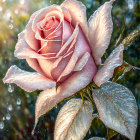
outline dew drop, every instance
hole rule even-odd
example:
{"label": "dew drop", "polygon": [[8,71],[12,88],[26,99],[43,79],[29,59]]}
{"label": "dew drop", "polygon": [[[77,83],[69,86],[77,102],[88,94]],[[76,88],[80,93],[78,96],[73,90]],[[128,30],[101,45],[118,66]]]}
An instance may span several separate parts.
{"label": "dew drop", "polygon": [[13,109],[12,105],[9,105],[8,108],[9,111],[12,111]]}
{"label": "dew drop", "polygon": [[132,0],[127,0],[129,10],[133,10],[134,8],[134,1]]}
{"label": "dew drop", "polygon": [[91,135],[91,131],[89,129],[89,135]]}
{"label": "dew drop", "polygon": [[13,29],[13,24],[9,24],[9,28],[12,29]]}
{"label": "dew drop", "polygon": [[20,13],[19,12],[17,9],[13,12],[16,14]]}
{"label": "dew drop", "polygon": [[0,122],[0,129],[2,130],[4,127],[4,122]]}
{"label": "dew drop", "polygon": [[22,4],[22,6],[25,2],[25,0],[20,0],[20,4]]}
{"label": "dew drop", "polygon": [[6,0],[2,0],[3,3],[7,1]]}
{"label": "dew drop", "polygon": [[0,5],[0,12],[4,11],[3,10],[3,9]]}
{"label": "dew drop", "polygon": [[6,116],[6,120],[10,120],[11,119],[11,115],[8,113]]}
{"label": "dew drop", "polygon": [[5,120],[5,117],[3,117],[2,120]]}
{"label": "dew drop", "polygon": [[10,20],[11,16],[11,11],[9,10],[7,10],[5,14],[5,18],[6,20]]}
{"label": "dew drop", "polygon": [[3,40],[3,43],[6,44],[6,40]]}
{"label": "dew drop", "polygon": [[57,109],[58,106],[56,104],[55,108]]}
{"label": "dew drop", "polygon": [[21,105],[21,100],[22,99],[18,98],[16,103],[18,104],[16,105]]}
{"label": "dew drop", "polygon": [[8,92],[12,93],[14,90],[14,86],[10,85],[8,87]]}

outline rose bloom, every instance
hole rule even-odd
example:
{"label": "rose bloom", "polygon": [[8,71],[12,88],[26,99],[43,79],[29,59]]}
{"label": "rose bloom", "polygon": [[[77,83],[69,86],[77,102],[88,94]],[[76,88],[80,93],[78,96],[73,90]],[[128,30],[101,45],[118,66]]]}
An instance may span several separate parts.
{"label": "rose bloom", "polygon": [[[101,69],[97,72],[97,66],[102,64],[101,62],[101,58],[104,54],[109,44],[113,27],[111,16],[111,10],[114,0],[105,3],[92,14],[87,23],[86,11],[86,7],[80,2],[75,0],[65,0],[60,6],[54,5],[44,8],[33,13],[24,31],[21,32],[18,36],[18,41],[16,45],[15,52],[15,56],[20,59],[25,59],[30,67],[37,72],[29,72],[22,70],[15,66],[11,66],[6,75],[4,79],[3,78],[4,83],[14,83],[26,91],[31,92],[37,90],[44,90],[39,96],[37,100],[36,107],[36,123],[38,118],[49,110],[57,104],[57,103],[79,91],[93,81],[98,86],[99,86],[110,79],[113,76],[114,68],[122,64],[123,54],[124,45],[119,45],[111,54],[104,63]],[[56,85],[58,87],[56,90]]]}

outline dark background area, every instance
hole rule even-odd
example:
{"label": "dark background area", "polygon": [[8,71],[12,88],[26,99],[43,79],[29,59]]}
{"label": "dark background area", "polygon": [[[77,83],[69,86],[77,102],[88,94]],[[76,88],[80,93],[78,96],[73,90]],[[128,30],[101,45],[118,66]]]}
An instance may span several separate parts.
{"label": "dark background area", "polygon": [[[38,140],[52,140],[53,138],[54,126],[56,117],[63,103],[60,104],[45,115],[41,117],[36,129],[34,137],[30,134],[33,128],[34,122],[35,101],[39,93],[38,91],[36,92],[28,93],[24,91],[15,85],[3,84],[2,80],[7,70],[10,66],[14,64],[24,70],[33,71],[31,68],[29,68],[25,60],[19,60],[14,57],[14,51],[15,45],[17,41],[17,34],[23,30],[28,21],[31,14],[35,11],[41,8],[48,6],[52,4],[60,4],[64,1],[62,0],[7,0],[0,0],[0,140]],[[140,0],[117,0],[113,5],[112,15],[113,17],[114,28],[109,48],[106,54],[107,55],[113,50],[115,43],[123,29],[123,24],[125,27],[123,38],[124,38],[130,33],[134,30],[140,28]],[[136,98],[140,116],[140,70],[132,70],[125,74],[125,75],[122,79],[117,82],[129,88],[133,93]],[[139,36],[124,52],[124,60],[133,66],[140,67],[140,38]],[[96,119],[95,118],[85,140],[93,136],[106,137],[108,131],[112,136],[113,131],[106,128],[100,120]],[[87,18],[102,4],[107,0],[80,0],[85,4],[87,8]],[[110,139],[119,140],[125,140],[128,139],[119,134],[118,134]],[[137,131],[136,136],[136,140],[140,140],[140,120],[139,118]]]}

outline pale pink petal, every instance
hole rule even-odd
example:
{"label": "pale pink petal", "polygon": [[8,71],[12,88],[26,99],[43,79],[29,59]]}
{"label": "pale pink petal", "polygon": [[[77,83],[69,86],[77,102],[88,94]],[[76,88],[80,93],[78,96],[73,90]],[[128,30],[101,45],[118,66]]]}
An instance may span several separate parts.
{"label": "pale pink petal", "polygon": [[56,56],[59,56],[65,53],[62,53],[66,51],[65,50],[73,41],[77,36],[79,32],[79,27],[77,23],[76,26],[73,32],[66,42],[64,44],[59,51]]}
{"label": "pale pink petal", "polygon": [[75,66],[73,71],[79,71],[83,69],[83,68],[86,64],[87,63],[90,56],[90,53],[88,52],[86,52],[77,63]]}
{"label": "pale pink petal", "polygon": [[[55,87],[49,90],[43,91],[39,96],[36,103],[35,120],[35,127],[37,123],[40,116],[44,114],[50,110],[59,103],[59,102],[68,97],[71,96],[85,87],[91,82],[92,78],[94,75],[96,71],[96,68],[92,58],[90,57],[85,67],[80,71],[76,72],[63,83],[58,87],[57,92]],[[33,131],[34,133],[34,128]]]}
{"label": "pale pink petal", "polygon": [[49,88],[51,88],[55,86],[56,86],[56,82],[49,79],[44,76],[43,76],[36,72],[28,72],[20,69],[16,66],[14,65],[10,67],[6,74],[6,75],[3,80],[4,83],[14,83],[23,89],[28,92],[31,92],[37,90],[45,90]]}
{"label": "pale pink petal", "polygon": [[46,14],[45,19],[46,20],[51,17],[55,17],[56,21],[58,21],[57,25],[56,23],[56,28],[51,32],[47,35],[46,33],[45,37],[46,39],[52,36],[53,36],[53,34],[57,32],[59,30],[61,30],[59,29],[63,26],[64,16],[61,10],[61,12],[60,12],[56,10],[52,11],[50,11],[50,12]]}
{"label": "pale pink petal", "polygon": [[29,66],[42,75],[46,76],[44,75],[46,74],[42,71],[38,62],[37,59],[31,58],[27,58],[26,60]]}
{"label": "pale pink petal", "polygon": [[50,11],[56,10],[62,13],[62,8],[61,10],[60,6],[56,5],[51,5],[51,6],[41,9],[42,10],[38,13],[40,14],[37,14],[33,21],[32,27],[33,31],[35,31],[36,33],[37,27],[37,23],[44,19],[47,13],[52,12]]}
{"label": "pale pink petal", "polygon": [[24,34],[22,31],[18,36],[18,41],[16,45],[14,54],[15,56],[16,57],[20,59],[33,58],[43,58],[41,59],[45,58],[39,54],[38,54],[31,48],[29,46],[24,39]]}
{"label": "pale pink petal", "polygon": [[92,16],[91,14],[91,16],[88,22],[89,22],[89,39],[92,51],[92,54],[94,58],[96,64],[99,65],[101,64],[101,58],[105,52],[106,48],[107,49],[110,42],[111,34],[112,34],[113,26],[111,15],[112,3],[115,1],[113,0],[112,0],[108,2],[103,3],[105,4],[103,5],[96,10]]}
{"label": "pale pink petal", "polygon": [[65,21],[64,22],[63,34],[64,38],[63,36],[63,42],[66,43],[66,42],[70,37],[72,34],[74,29],[72,27],[69,22]]}
{"label": "pale pink petal", "polygon": [[38,59],[39,64],[42,70],[48,78],[53,79],[51,72],[52,71],[53,63],[54,63],[56,59],[47,60],[43,59]]}
{"label": "pale pink petal", "polygon": [[71,14],[72,20],[72,24],[75,26],[77,22],[79,23],[85,35],[87,36],[88,28],[87,24],[86,9],[85,5],[81,2],[76,0],[65,0],[61,5],[61,7],[66,7],[64,8],[68,9],[69,13]]}
{"label": "pale pink petal", "polygon": [[124,47],[121,43],[117,48],[115,48],[108,58],[106,60],[104,63],[103,67],[97,72],[93,80],[97,86],[99,86],[106,82],[113,76],[114,70],[115,68],[121,65],[122,65],[123,61],[123,53]]}
{"label": "pale pink petal", "polygon": [[[46,45],[44,41],[41,41],[41,46],[45,45],[44,48],[43,47],[40,52],[41,54],[45,53],[43,54],[53,52],[53,53],[57,53],[61,50],[60,49],[62,50],[60,53],[64,53],[63,52],[65,48],[63,50],[62,49],[64,47],[60,47],[62,46],[62,42],[60,41],[49,41],[48,39],[48,43],[47,41]],[[70,37],[72,33],[72,30],[69,23],[66,21],[64,21],[64,35],[63,42],[65,43]],[[52,35],[52,40],[53,39],[53,35],[54,36],[58,34],[60,34],[62,38],[62,29],[63,28],[59,29],[56,33]],[[59,54],[56,55],[59,56]],[[65,45],[66,47],[66,44]]]}
{"label": "pale pink petal", "polygon": [[53,63],[53,67],[51,73],[54,79],[57,80],[58,79],[60,75],[63,71],[67,65],[70,59],[72,54],[68,54],[70,55],[66,55],[68,56],[64,58],[62,57],[61,57],[58,59]]}
{"label": "pale pink petal", "polygon": [[37,11],[31,15],[33,16],[30,17],[30,19],[27,25],[26,26],[24,34],[24,37],[27,43],[33,50],[37,51],[39,48],[39,42],[36,38],[35,40],[35,33],[32,29],[32,26],[33,20],[35,17],[41,10],[40,10],[38,11]]}
{"label": "pale pink petal", "polygon": [[44,60],[50,59],[54,59],[59,57],[45,57],[39,54],[31,48],[29,46],[24,39],[24,34],[22,31],[18,36],[18,41],[16,45],[14,54],[15,56],[16,57],[20,59],[35,58],[46,59]]}
{"label": "pale pink petal", "polygon": [[79,31],[75,46],[75,48],[72,56],[71,57],[71,58],[64,70],[59,77],[57,81],[60,81],[62,77],[63,77],[69,74],[73,71],[76,64],[79,58],[80,58],[86,53],[84,52],[89,52],[90,54],[90,50],[88,42],[87,42],[83,33],[80,27],[79,30]]}
{"label": "pale pink petal", "polygon": [[72,18],[68,10],[64,7],[62,7],[62,10],[64,15],[64,19],[70,23],[71,23]]}
{"label": "pale pink petal", "polygon": [[96,67],[93,60],[91,56],[90,57],[85,67],[80,71],[76,72],[61,84],[59,88],[58,86],[57,93],[59,95],[58,102],[65,98],[66,98],[73,95],[75,93],[79,91],[86,86],[91,82],[93,76],[95,75],[96,71]]}

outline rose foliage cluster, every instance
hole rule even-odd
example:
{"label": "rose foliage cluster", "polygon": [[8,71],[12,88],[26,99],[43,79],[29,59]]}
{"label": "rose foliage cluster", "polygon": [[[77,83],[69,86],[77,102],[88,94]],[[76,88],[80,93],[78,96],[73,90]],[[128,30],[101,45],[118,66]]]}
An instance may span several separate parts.
{"label": "rose foliage cluster", "polygon": [[[97,89],[93,88],[92,90],[93,94],[92,97],[97,107],[100,118],[107,127],[111,128],[125,136],[131,139],[135,139],[135,134],[137,123],[137,108],[135,99],[130,91],[125,87],[113,82],[108,81],[113,75],[115,68],[122,65],[123,61],[123,54],[124,46],[121,44],[115,48],[103,64],[102,63],[101,59],[109,45],[113,28],[113,24],[111,14],[112,5],[114,0],[107,1],[93,13],[87,22],[86,11],[86,7],[81,2],[74,0],[65,0],[60,6],[54,5],[41,9],[32,14],[28,23],[23,31],[18,36],[18,41],[16,45],[14,55],[19,59],[25,59],[30,67],[36,71],[34,72],[29,72],[22,70],[16,66],[11,66],[3,79],[4,83],[14,83],[23,89],[28,92],[32,92],[36,90],[43,90],[39,95],[36,102],[35,113],[35,127],[39,118],[39,117],[46,113],[64,99],[71,96],[86,87],[91,89],[91,86],[87,86],[92,82],[99,87]],[[88,131],[93,119],[93,107],[89,101],[84,101],[81,99],[71,99],[63,106],[58,115],[56,122],[54,136],[54,140],[62,140],[67,139],[82,140]],[[102,65],[102,67],[97,71],[97,67]]]}

